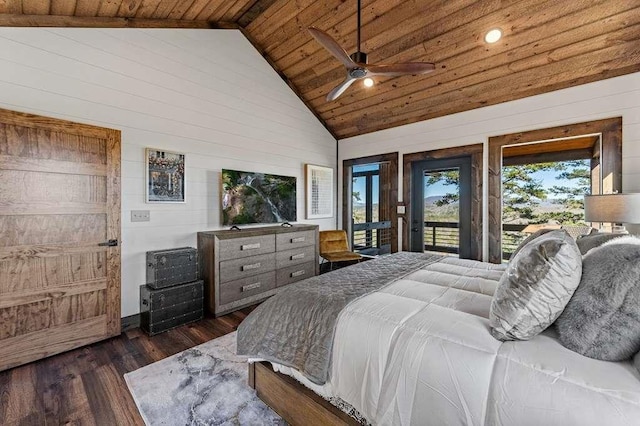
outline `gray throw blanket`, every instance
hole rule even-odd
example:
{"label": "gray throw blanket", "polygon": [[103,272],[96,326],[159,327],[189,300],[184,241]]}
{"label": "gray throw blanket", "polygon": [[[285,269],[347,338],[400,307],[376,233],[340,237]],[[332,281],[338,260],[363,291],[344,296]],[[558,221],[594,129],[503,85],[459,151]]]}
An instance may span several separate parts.
{"label": "gray throw blanket", "polygon": [[258,306],[240,325],[237,332],[237,354],[274,362],[295,368],[316,384],[323,384],[327,381],[331,357],[335,326],[339,314],[346,305],[360,297],[375,291],[424,266],[442,259],[441,255],[402,252],[385,256],[295,283]]}

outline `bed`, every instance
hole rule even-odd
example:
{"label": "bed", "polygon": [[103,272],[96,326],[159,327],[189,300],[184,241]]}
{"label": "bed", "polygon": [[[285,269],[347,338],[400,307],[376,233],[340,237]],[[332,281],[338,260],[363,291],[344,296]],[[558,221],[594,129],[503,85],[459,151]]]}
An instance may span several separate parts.
{"label": "bed", "polygon": [[[568,350],[560,344],[552,327],[529,341],[501,342],[491,336],[488,317],[493,293],[504,270],[503,266],[432,254],[397,253],[306,280],[268,300],[251,313],[238,329],[238,351],[251,357],[250,382],[258,391],[258,395],[292,424],[338,424],[413,425],[590,425],[631,425],[640,423],[640,375],[631,362],[608,362],[591,359]],[[304,405],[313,400],[316,405]]]}

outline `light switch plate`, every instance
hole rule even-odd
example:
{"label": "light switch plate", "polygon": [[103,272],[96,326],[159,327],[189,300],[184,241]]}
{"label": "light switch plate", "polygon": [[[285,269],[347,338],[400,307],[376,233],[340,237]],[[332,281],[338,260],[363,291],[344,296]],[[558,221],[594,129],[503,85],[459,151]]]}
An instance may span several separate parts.
{"label": "light switch plate", "polygon": [[148,210],[134,210],[132,211],[131,212],[131,222],[149,222],[150,220],[150,211]]}
{"label": "light switch plate", "polygon": [[405,206],[403,205],[398,205],[397,208],[397,214],[405,214]]}

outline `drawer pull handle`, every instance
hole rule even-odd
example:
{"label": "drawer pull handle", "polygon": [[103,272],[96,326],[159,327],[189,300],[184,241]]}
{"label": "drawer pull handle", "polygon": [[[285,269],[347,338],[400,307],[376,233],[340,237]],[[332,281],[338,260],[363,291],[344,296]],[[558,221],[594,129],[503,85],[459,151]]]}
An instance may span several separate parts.
{"label": "drawer pull handle", "polygon": [[291,275],[291,278],[293,278],[305,275],[306,273],[306,271],[304,270],[301,270],[293,272],[289,275]]}
{"label": "drawer pull handle", "polygon": [[291,239],[291,243],[298,243],[303,242],[305,241],[305,237],[303,235],[302,237],[298,237],[294,238]]}
{"label": "drawer pull handle", "polygon": [[259,262],[257,263],[247,265],[243,265],[241,269],[244,271],[250,270],[257,269],[261,267],[261,263]]}
{"label": "drawer pull handle", "polygon": [[298,254],[290,256],[290,260],[294,260],[303,259],[305,257],[305,253],[302,253]]}
{"label": "drawer pull handle", "polygon": [[255,244],[251,244],[241,245],[241,249],[242,251],[249,250],[259,249],[261,247],[260,243],[253,243]]}
{"label": "drawer pull handle", "polygon": [[242,285],[241,291],[244,292],[252,290],[260,287],[262,283],[258,282],[256,283],[251,284],[243,286]]}

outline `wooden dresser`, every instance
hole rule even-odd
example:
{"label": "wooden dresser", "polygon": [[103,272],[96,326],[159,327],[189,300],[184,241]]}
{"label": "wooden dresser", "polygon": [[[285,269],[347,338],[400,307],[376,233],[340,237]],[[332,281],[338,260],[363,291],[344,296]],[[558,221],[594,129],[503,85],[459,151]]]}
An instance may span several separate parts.
{"label": "wooden dresser", "polygon": [[319,274],[318,225],[294,225],[289,227],[274,226],[244,229],[240,231],[223,230],[198,233],[198,243],[201,277],[204,281],[205,291],[205,305],[212,314],[219,316],[258,302],[276,293],[289,284]]}

